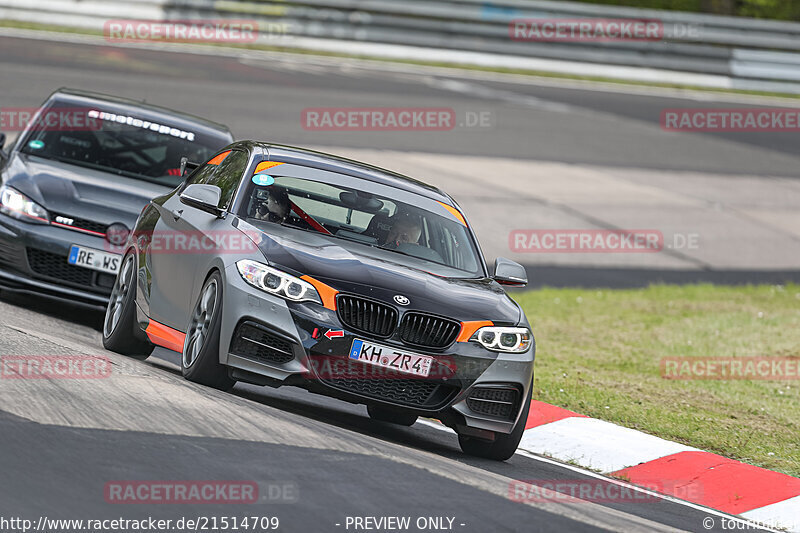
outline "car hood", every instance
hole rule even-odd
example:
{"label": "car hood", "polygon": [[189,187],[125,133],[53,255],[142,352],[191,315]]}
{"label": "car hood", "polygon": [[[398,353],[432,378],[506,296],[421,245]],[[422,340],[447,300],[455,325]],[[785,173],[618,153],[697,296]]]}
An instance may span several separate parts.
{"label": "car hood", "polygon": [[[424,270],[424,262],[418,267],[402,263],[413,259],[390,251],[373,248],[357,243],[310,232],[275,226],[275,231],[264,232],[243,222],[239,227],[249,234],[257,232],[260,249],[271,265],[295,274],[306,274],[331,286],[341,292],[358,294],[388,303],[403,311],[416,310],[449,317],[461,321],[489,320],[502,325],[519,324],[521,316],[520,308],[505,292],[499,284],[488,278],[466,279],[439,276]],[[407,306],[397,305],[393,300],[395,295],[403,295],[411,301]]]}
{"label": "car hood", "polygon": [[49,211],[70,217],[87,219],[107,225],[117,222],[123,223],[129,228],[133,227],[138,215],[151,198],[166,193],[170,188],[153,183],[28,155],[15,153],[4,171],[4,184],[13,187],[44,207]]}

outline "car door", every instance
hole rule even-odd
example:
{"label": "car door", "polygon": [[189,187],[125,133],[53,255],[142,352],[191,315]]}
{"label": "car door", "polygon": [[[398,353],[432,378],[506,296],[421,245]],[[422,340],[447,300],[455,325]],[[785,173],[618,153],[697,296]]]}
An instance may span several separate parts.
{"label": "car door", "polygon": [[[151,290],[151,318],[180,331],[185,330],[196,295],[194,284],[200,270],[205,269],[216,252],[209,244],[218,241],[222,232],[231,231],[228,222],[200,209],[187,205],[181,201],[179,191],[159,206],[160,216],[155,228],[151,250],[152,285]],[[232,150],[221,154],[211,160],[193,174],[181,189],[190,184],[198,183],[218,186],[221,190],[220,209],[228,210],[248,161],[248,154],[240,150]]]}

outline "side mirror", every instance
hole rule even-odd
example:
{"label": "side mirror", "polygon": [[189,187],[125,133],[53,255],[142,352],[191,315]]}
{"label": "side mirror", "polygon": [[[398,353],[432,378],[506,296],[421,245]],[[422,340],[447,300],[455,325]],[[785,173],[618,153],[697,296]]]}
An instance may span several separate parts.
{"label": "side mirror", "polygon": [[522,287],[528,284],[527,274],[525,268],[521,265],[508,259],[501,257],[497,257],[495,264],[495,270],[493,279],[502,285]]}
{"label": "side mirror", "polygon": [[222,192],[220,188],[214,185],[200,184],[189,184],[180,195],[180,201],[185,204],[212,214],[218,217],[222,216],[223,210],[218,207],[221,199]]}

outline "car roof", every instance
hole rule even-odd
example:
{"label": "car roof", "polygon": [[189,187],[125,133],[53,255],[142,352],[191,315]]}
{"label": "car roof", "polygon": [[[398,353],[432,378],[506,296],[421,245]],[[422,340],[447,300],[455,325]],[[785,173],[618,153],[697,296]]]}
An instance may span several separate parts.
{"label": "car roof", "polygon": [[454,206],[452,198],[440,189],[436,187],[407,176],[369,164],[326,153],[298,147],[255,141],[241,141],[236,143],[239,147],[255,151],[260,148],[270,160],[302,165],[355,177],[378,183],[410,192]]}
{"label": "car roof", "polygon": [[136,100],[88,91],[66,88],[60,88],[53,93],[48,100],[58,102],[70,103],[80,105],[86,105],[92,103],[101,103],[112,106],[116,109],[128,112],[146,113],[150,118],[157,117],[167,117],[177,125],[190,126],[196,129],[201,128],[206,133],[218,134],[223,132],[232,139],[233,135],[226,125],[214,122],[205,118]]}

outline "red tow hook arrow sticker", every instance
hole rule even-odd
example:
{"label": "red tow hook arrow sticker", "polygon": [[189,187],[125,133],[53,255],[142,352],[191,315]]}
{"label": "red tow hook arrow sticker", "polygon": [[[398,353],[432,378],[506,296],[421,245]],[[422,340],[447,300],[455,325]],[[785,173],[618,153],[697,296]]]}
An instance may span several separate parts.
{"label": "red tow hook arrow sticker", "polygon": [[328,338],[330,340],[333,338],[343,337],[344,335],[344,331],[342,330],[329,330],[324,333],[324,336]]}

